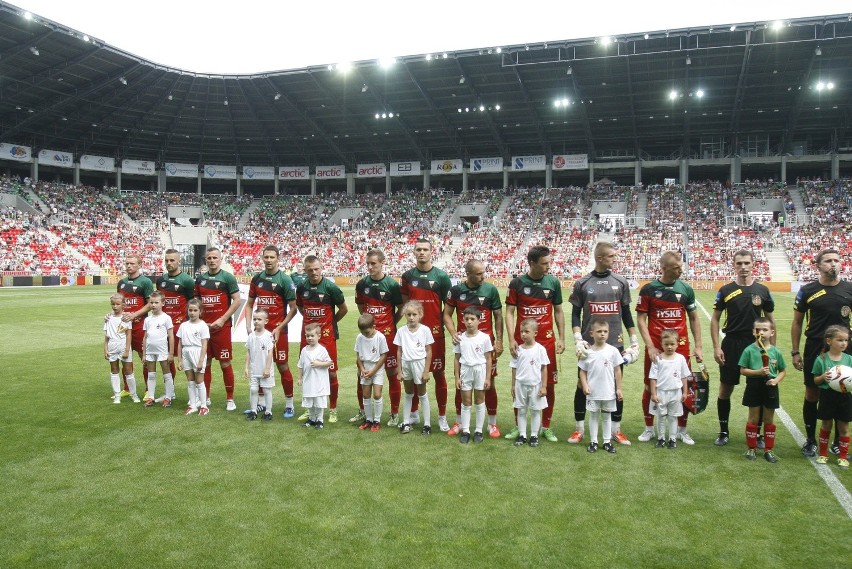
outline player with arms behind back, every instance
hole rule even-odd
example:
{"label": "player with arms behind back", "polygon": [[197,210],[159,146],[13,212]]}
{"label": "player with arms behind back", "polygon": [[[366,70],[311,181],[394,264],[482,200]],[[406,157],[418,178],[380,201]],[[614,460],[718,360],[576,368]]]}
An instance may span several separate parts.
{"label": "player with arms behind back", "polygon": [[[549,274],[551,255],[550,248],[543,246],[534,246],[528,251],[527,258],[529,268],[526,274],[513,279],[509,285],[506,300],[506,328],[510,338],[510,352],[513,357],[518,358],[518,347],[521,342],[520,325],[522,321],[531,318],[538,324],[535,340],[546,349],[549,361],[547,369],[547,407],[542,410],[542,428],[539,434],[551,442],[559,441],[550,426],[555,398],[555,386],[558,381],[558,371],[555,356],[564,352],[565,338],[565,325],[561,287],[559,280]],[[515,439],[519,433],[516,427],[504,438]],[[554,331],[554,320],[557,326]]]}
{"label": "player with arms behind back", "polygon": [[[122,295],[124,302],[124,310],[122,318],[126,322],[132,322],[132,349],[142,359],[144,334],[143,325],[145,317],[150,310],[149,298],[154,289],[152,281],[141,272],[141,256],[133,254],[127,256],[125,262],[126,276],[118,281],[116,292]],[[126,378],[122,396],[130,395]],[[142,360],[143,370],[145,366],[144,360]]]}
{"label": "player with arms behind back", "polygon": [[[181,270],[181,260],[180,253],[174,249],[166,249],[164,259],[166,272],[155,279],[156,290],[163,295],[163,310],[172,320],[175,330],[187,319],[187,302],[194,297],[194,289],[195,283],[194,279]],[[175,361],[174,357],[169,363],[171,375],[174,379],[176,372]],[[162,397],[174,400],[174,383],[171,384],[172,390]],[[172,354],[179,362],[180,354],[176,351]],[[177,342],[174,346],[177,351]],[[159,401],[160,397],[154,400]]]}

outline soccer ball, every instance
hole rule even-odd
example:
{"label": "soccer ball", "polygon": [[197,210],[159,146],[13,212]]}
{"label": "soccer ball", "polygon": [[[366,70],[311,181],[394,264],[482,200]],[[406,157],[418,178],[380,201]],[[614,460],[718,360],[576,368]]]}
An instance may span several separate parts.
{"label": "soccer ball", "polygon": [[852,367],[843,365],[835,366],[829,370],[829,374],[827,382],[830,388],[841,393],[846,393],[852,391]]}

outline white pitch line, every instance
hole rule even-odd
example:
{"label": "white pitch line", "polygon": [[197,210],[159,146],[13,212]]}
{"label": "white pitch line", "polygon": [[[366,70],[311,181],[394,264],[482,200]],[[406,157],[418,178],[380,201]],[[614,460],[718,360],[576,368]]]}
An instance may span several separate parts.
{"label": "white pitch line", "polygon": [[[815,459],[808,459],[819,475],[828,487],[846,513],[849,518],[852,519],[852,495],[840,481],[834,472],[830,469],[828,465],[821,465],[816,463]],[[793,437],[799,447],[803,446],[806,440],[804,435],[798,428],[791,417],[786,412],[783,408],[779,408],[775,411],[784,425]],[[701,303],[697,302],[697,304],[709,320],[711,317],[709,313]]]}

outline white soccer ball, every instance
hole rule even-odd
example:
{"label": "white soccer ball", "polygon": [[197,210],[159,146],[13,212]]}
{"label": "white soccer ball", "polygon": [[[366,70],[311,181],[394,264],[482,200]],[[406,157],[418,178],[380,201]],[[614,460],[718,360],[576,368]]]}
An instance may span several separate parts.
{"label": "white soccer ball", "polygon": [[827,371],[829,373],[827,382],[830,388],[841,393],[846,393],[852,391],[852,367],[843,365],[838,365]]}

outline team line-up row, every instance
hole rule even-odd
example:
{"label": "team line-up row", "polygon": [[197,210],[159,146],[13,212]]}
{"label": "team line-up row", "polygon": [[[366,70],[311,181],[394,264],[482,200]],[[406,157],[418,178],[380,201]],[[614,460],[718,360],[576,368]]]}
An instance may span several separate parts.
{"label": "team line-up row", "polygon": [[[355,347],[359,379],[359,414],[352,418],[362,429],[379,430],[386,379],[389,387],[391,412],[388,424],[407,434],[421,421],[423,435],[431,434],[431,411],[425,385],[434,377],[439,429],[466,443],[471,439],[471,412],[475,410],[474,442],[484,440],[486,411],[489,437],[501,436],[496,423],[497,396],[491,378],[503,349],[503,328],[508,331],[516,425],[505,438],[536,447],[540,436],[553,443],[558,440],[551,427],[557,378],[557,354],[564,352],[566,331],[560,282],[549,274],[550,250],[542,245],[529,248],[528,272],[510,281],[504,307],[496,287],[484,281],[485,263],[473,259],[466,264],[466,278],[454,286],[445,272],[432,265],[432,245],[428,239],[417,239],[414,248],[415,265],[397,281],[384,273],[384,254],[378,249],[367,253],[367,275],[356,283],[359,333]],[[631,444],[621,430],[622,409],[621,372],[623,364],[638,360],[639,334],[645,343],[643,409],[646,427],[637,439],[668,448],[694,443],[685,426],[694,401],[688,399],[689,357],[704,361],[694,291],[681,279],[682,257],[667,251],[660,258],[660,277],[640,288],[634,322],[628,281],[611,271],[617,254],[611,243],[599,242],[594,251],[595,269],[575,283],[569,299],[579,376],[574,398],[575,430],[567,439],[571,444],[584,441],[586,411],[591,429],[588,452],[598,451],[598,426],[602,427],[603,450],[616,453],[614,443]],[[166,272],[152,281],[142,274],[138,257],[129,256],[106,323],[105,356],[110,362],[114,402],[120,403],[123,392],[136,400],[131,351],[139,352],[147,369],[145,406],[155,404],[156,362],[160,361],[166,387],[162,402],[169,407],[174,397],[173,353],[188,379],[189,413],[208,414],[212,358],[220,362],[227,395],[226,409],[235,411],[230,320],[241,304],[236,278],[221,268],[221,252],[213,246],[205,254],[206,271],[191,278],[180,270],[180,254],[170,248],[165,255]],[[273,364],[278,368],[285,394],[285,419],[295,416],[287,326],[298,311],[303,320],[298,367],[305,426],[324,428],[324,409],[329,408],[328,422],[337,422],[337,323],[349,312],[341,290],[322,274],[322,261],[312,254],[304,259],[303,273],[284,274],[279,268],[279,250],[270,244],[261,254],[265,269],[252,278],[245,310],[248,339],[244,374],[250,385],[249,419],[272,419]],[[744,249],[733,256],[736,279],[718,290],[711,326],[715,360],[719,363],[720,385],[717,406],[720,428],[715,444],[723,447],[729,440],[730,396],[743,375],[748,379],[742,403],[749,407],[746,457],[753,460],[759,447],[767,461],[775,463],[773,410],[778,407],[777,385],[786,374],[784,359],[775,346],[774,301],[767,288],[753,278],[754,257]],[[840,255],[829,248],[815,256],[819,279],[802,287],[795,300],[792,330],[793,366],[805,374],[804,421],[808,439],[801,452],[816,457],[815,420],[822,419],[818,461],[827,461],[827,448],[837,452],[840,467],[848,467],[850,396],[827,388],[838,366],[852,364],[837,356],[832,343],[840,326],[848,348],[849,315],[852,310],[852,285],[839,279]],[[444,359],[446,330],[453,343],[457,419],[451,426],[446,417],[448,393]],[[834,421],[837,425],[834,444],[827,444]],[[803,356],[798,350],[803,330],[806,340]],[[120,372],[126,377],[122,393]]]}

